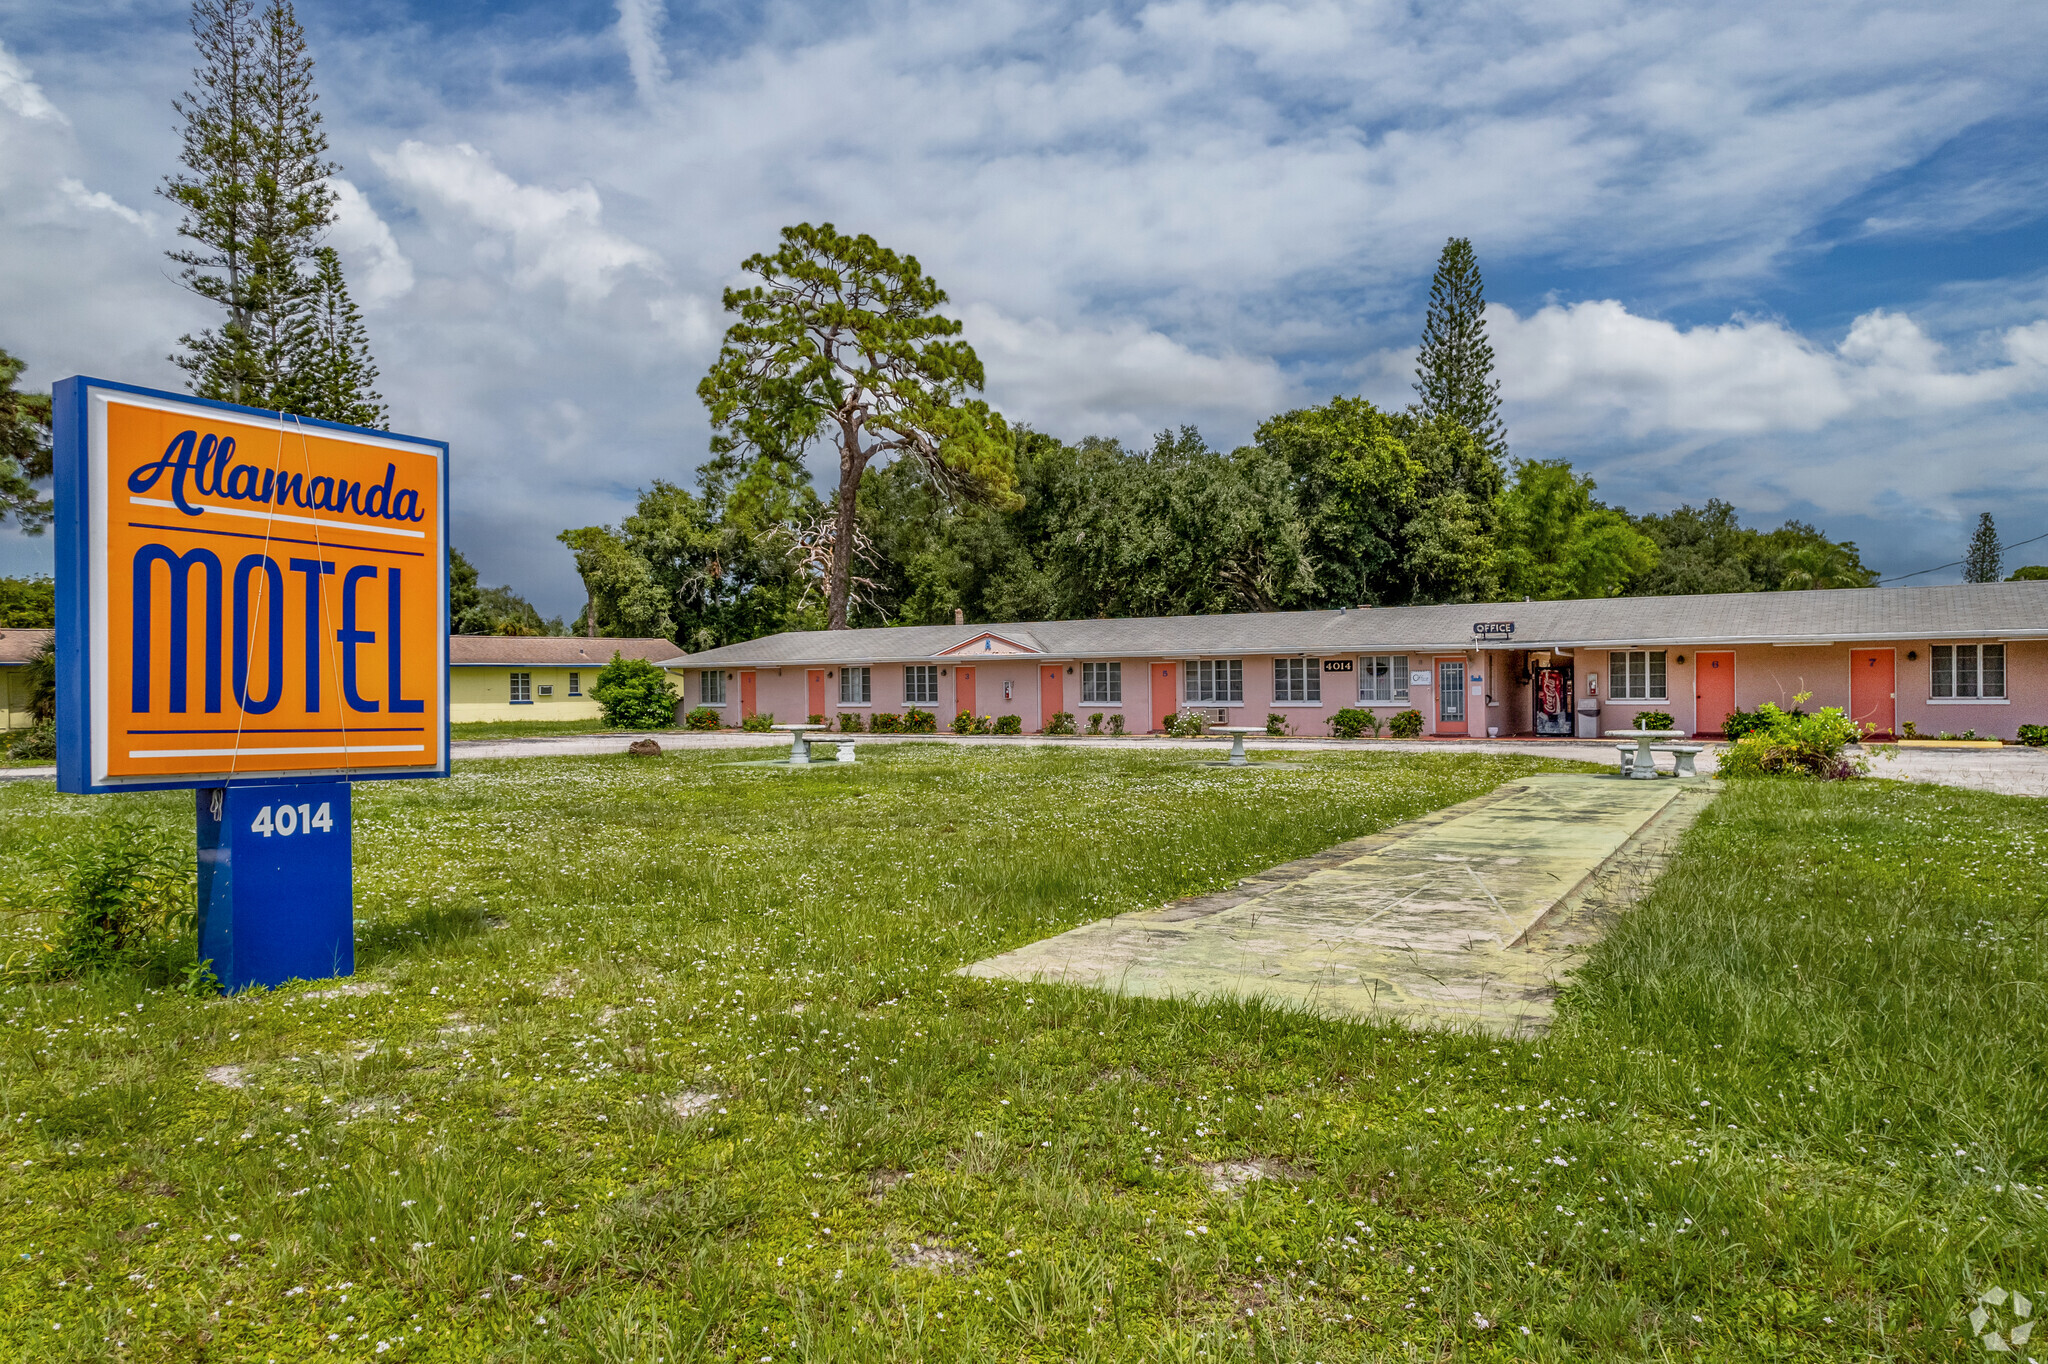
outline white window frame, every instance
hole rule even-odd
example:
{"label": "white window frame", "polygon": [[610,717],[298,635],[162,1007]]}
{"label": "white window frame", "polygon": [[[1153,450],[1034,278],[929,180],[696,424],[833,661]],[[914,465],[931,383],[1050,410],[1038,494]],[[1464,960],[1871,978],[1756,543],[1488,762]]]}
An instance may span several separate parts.
{"label": "white window frame", "polygon": [[[1363,655],[1359,659],[1358,701],[1368,705],[1389,705],[1405,703],[1410,700],[1409,686],[1410,656],[1397,654]],[[1386,696],[1377,694],[1382,690],[1380,683],[1385,683]]]}
{"label": "white window frame", "polygon": [[508,699],[511,704],[533,704],[532,681],[531,671],[510,671],[508,675]]}
{"label": "white window frame", "polygon": [[842,666],[839,671],[839,705],[843,707],[864,707],[872,705],[872,669],[868,665],[850,667]]}
{"label": "white window frame", "polygon": [[570,671],[567,675],[567,695],[572,698],[581,696],[580,677],[580,671]]}
{"label": "white window frame", "polygon": [[1195,705],[1210,706],[1243,705],[1243,659],[1186,660],[1183,665],[1185,701]]}
{"label": "white window frame", "polygon": [[1275,657],[1274,661],[1274,680],[1273,703],[1279,706],[1321,706],[1321,672],[1322,660],[1318,657]]}
{"label": "white window frame", "polygon": [[914,706],[935,707],[939,704],[938,668],[936,664],[906,665],[904,669],[904,704],[907,709]]}
{"label": "white window frame", "polygon": [[[1935,644],[1930,650],[1929,699],[1932,704],[2008,704],[2006,651],[2003,643],[1976,644]],[[1970,664],[1967,682],[1962,665],[1966,658]]]}
{"label": "white window frame", "polygon": [[1667,650],[1614,650],[1610,652],[1608,699],[1612,701],[1669,702],[1669,671]]}
{"label": "white window frame", "polygon": [[539,683],[535,688],[536,698],[553,699],[553,683]]}
{"label": "white window frame", "polygon": [[1082,661],[1080,703],[1084,706],[1121,706],[1121,665],[1119,660],[1105,661]]}
{"label": "white window frame", "polygon": [[727,704],[726,687],[726,673],[721,670],[700,670],[700,704],[709,708],[721,708]]}

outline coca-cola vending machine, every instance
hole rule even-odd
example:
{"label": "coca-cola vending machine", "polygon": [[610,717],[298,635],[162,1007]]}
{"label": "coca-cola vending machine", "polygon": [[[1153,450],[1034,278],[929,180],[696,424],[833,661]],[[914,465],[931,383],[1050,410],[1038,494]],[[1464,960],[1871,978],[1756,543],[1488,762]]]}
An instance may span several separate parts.
{"label": "coca-cola vending machine", "polygon": [[1535,733],[1540,736],[1569,737],[1573,736],[1573,670],[1570,663],[1539,666],[1532,669],[1532,689]]}

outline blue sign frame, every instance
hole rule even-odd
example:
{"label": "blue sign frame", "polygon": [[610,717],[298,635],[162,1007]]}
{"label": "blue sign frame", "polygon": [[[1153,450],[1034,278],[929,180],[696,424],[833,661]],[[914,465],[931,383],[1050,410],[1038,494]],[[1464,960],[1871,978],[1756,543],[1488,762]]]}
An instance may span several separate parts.
{"label": "blue sign frame", "polygon": [[[438,759],[433,765],[401,769],[331,769],[94,782],[92,778],[91,615],[93,558],[88,422],[91,393],[98,390],[216,410],[239,417],[276,422],[284,413],[83,376],[76,376],[56,382],[53,389],[53,464],[55,500],[58,740],[58,788],[64,792],[87,794],[220,787],[329,779],[357,781],[447,777],[450,770],[450,727],[444,710]],[[308,427],[438,448],[441,563],[437,565],[441,699],[449,698],[451,681],[447,643],[447,582],[449,446],[446,441],[292,415],[292,422]]]}

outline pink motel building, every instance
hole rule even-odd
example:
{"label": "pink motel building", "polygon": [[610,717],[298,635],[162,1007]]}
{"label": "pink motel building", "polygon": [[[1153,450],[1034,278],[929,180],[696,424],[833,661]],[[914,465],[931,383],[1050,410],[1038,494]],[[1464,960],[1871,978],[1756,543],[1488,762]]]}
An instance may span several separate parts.
{"label": "pink motel building", "polygon": [[1263,724],[1269,714],[1285,715],[1298,735],[1325,735],[1336,710],[1359,706],[1385,716],[1420,710],[1426,735],[1453,737],[1589,734],[1632,726],[1638,711],[1667,711],[1688,732],[1715,735],[1728,713],[1811,693],[1806,707],[1839,706],[1885,735],[1912,721],[1927,736],[1942,731],[2014,739],[2019,725],[2048,723],[2048,580],[1978,585],[1604,599],[790,632],[666,660],[686,681],[685,705],[717,708],[729,725],[763,711],[783,722],[847,713],[932,711],[943,729],[959,711],[1020,717],[1025,732],[1041,732],[1063,711],[1085,729],[1089,715],[1121,713],[1127,733],[1157,732],[1178,709],[1200,709],[1218,724]]}

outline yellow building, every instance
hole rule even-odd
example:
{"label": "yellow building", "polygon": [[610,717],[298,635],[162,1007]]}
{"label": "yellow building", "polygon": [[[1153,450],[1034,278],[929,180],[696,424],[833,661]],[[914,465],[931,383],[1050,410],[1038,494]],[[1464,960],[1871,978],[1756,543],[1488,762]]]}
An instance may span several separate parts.
{"label": "yellow building", "polygon": [[54,633],[46,628],[0,628],[0,730],[31,728],[34,722],[30,707],[29,664],[32,657]]}
{"label": "yellow building", "polygon": [[615,655],[659,663],[677,656],[682,651],[669,640],[566,637],[508,637],[455,635],[450,637],[450,723],[486,721],[595,720],[602,714],[591,692],[598,672]]}

